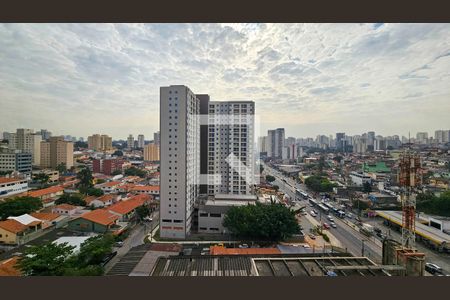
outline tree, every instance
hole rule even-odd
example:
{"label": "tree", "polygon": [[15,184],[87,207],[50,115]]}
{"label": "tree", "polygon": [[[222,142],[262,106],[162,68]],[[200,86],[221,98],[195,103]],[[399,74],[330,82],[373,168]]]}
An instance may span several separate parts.
{"label": "tree", "polygon": [[147,205],[143,205],[136,208],[136,215],[138,216],[139,220],[142,220],[150,214],[150,210],[148,206]]}
{"label": "tree", "polygon": [[372,187],[370,183],[368,182],[364,182],[363,187],[363,192],[369,194],[370,194],[371,191],[372,193]]}
{"label": "tree", "polygon": [[273,185],[274,186],[272,186],[274,190],[275,188],[275,191],[278,191],[279,190],[279,186],[277,185]]}
{"label": "tree", "polygon": [[14,170],[9,170],[5,171],[0,171],[0,176],[10,175],[13,171]]}
{"label": "tree", "polygon": [[103,195],[105,193],[102,190],[97,188],[91,187],[92,188],[88,188],[86,192],[87,194],[87,195],[99,197]]}
{"label": "tree", "polygon": [[122,157],[123,156],[123,152],[119,150],[117,150],[113,153],[113,157],[114,156]]}
{"label": "tree", "polygon": [[61,174],[63,174],[67,172],[67,168],[65,163],[61,163],[57,165],[56,170]]}
{"label": "tree", "polygon": [[122,174],[122,171],[118,169],[116,170],[115,170],[110,174],[114,176]]}
{"label": "tree", "polygon": [[114,241],[114,237],[110,234],[109,234],[92,237],[85,241],[80,247],[80,251],[77,257],[77,262],[78,266],[85,267],[89,265],[96,265],[101,264],[106,255],[111,254]]}
{"label": "tree", "polygon": [[27,196],[17,197],[12,199],[8,199],[0,203],[0,220],[4,220],[11,216],[19,216],[23,214],[27,214],[38,210],[43,207],[42,200],[38,198]]}
{"label": "tree", "polygon": [[275,181],[276,178],[274,176],[270,175],[266,175],[266,181],[270,183],[271,182]]}
{"label": "tree", "polygon": [[77,178],[81,181],[78,183],[78,187],[80,191],[80,192],[86,194],[88,189],[92,187],[93,185],[93,179],[92,172],[87,168],[82,168],[77,174]]}
{"label": "tree", "polygon": [[64,204],[62,203],[70,204],[76,206],[86,206],[86,202],[83,200],[83,196],[79,194],[74,194],[64,193],[64,194],[60,196],[60,198],[55,201],[55,204]]}
{"label": "tree", "polygon": [[124,173],[126,177],[127,176],[138,176],[142,178],[144,178],[145,177],[147,173],[143,170],[139,169],[135,167],[131,167],[127,169],[126,169]]}
{"label": "tree", "polygon": [[334,189],[333,188],[335,185],[331,183],[328,179],[321,176],[314,175],[309,177],[305,180],[305,184],[312,190],[316,192],[330,192]]}
{"label": "tree", "polygon": [[88,148],[88,143],[84,142],[78,141],[74,143],[74,147],[79,149],[82,148]]}
{"label": "tree", "polygon": [[280,241],[290,237],[295,234],[299,233],[300,228],[295,217],[295,212],[279,203],[264,204],[256,203],[255,205],[239,206],[233,206],[226,213],[223,224],[231,233],[239,237],[259,240]]}
{"label": "tree", "polygon": [[67,258],[72,252],[75,247],[66,245],[66,243],[58,245],[54,243],[47,243],[49,244],[32,246],[25,249],[24,255],[20,258],[18,264],[21,271],[28,276],[59,276],[64,275],[64,271],[68,266]]}
{"label": "tree", "polygon": [[440,196],[436,196],[430,192],[418,194],[416,198],[417,208],[416,209],[429,214],[433,214],[443,216],[450,217],[450,191],[446,191],[442,193],[441,192]]}
{"label": "tree", "polygon": [[34,175],[33,176],[33,180],[37,182],[42,186],[44,185],[49,181],[50,177],[48,174],[42,173],[38,173]]}

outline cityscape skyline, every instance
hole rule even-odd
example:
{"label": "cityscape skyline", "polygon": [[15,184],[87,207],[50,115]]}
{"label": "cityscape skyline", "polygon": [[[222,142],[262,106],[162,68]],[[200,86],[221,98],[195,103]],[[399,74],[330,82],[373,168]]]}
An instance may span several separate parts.
{"label": "cityscape skyline", "polygon": [[[69,134],[86,137],[92,134],[92,127],[117,139],[125,139],[129,134],[149,136],[159,128],[159,86],[171,84],[185,84],[200,93],[211,91],[211,101],[251,99],[256,105],[256,114],[261,120],[260,132],[279,127],[285,128],[286,136],[313,137],[345,132],[348,136],[370,131],[385,136],[393,135],[406,136],[426,131],[431,137],[435,130],[448,128],[449,95],[450,29],[449,24],[38,24],[1,24],[0,29],[0,86],[2,90],[1,131],[13,132],[15,128],[48,128],[54,135]],[[29,114],[29,107],[38,107],[39,114]]]}

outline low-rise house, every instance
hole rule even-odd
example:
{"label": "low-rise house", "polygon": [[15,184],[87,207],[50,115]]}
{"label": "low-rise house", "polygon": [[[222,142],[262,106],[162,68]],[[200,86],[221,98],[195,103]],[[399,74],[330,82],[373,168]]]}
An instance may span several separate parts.
{"label": "low-rise house", "polygon": [[117,187],[122,184],[121,183],[120,181],[110,181],[112,182],[107,182],[97,186],[105,193],[111,193],[116,192]]}
{"label": "low-rise house", "polygon": [[8,259],[1,261],[0,262],[0,276],[22,276],[22,274],[20,270],[17,265],[18,263],[19,257],[15,256]]}
{"label": "low-rise house", "polygon": [[93,198],[95,199],[89,198],[93,196],[88,197],[85,199],[86,203],[88,206],[92,206],[96,208],[109,206],[115,203],[117,199],[117,196],[113,194],[105,194],[99,197],[95,197]]}
{"label": "low-rise house", "polygon": [[64,187],[60,186],[53,186],[47,188],[31,191],[28,192],[28,196],[39,198],[42,200],[53,199],[60,196],[64,193]]}
{"label": "low-rise house", "polygon": [[160,191],[160,186],[139,185],[138,185],[136,185],[130,189],[130,193],[131,192],[139,194],[145,194],[152,195],[158,197],[159,197]]}
{"label": "low-rise house", "polygon": [[41,226],[41,221],[39,220],[30,222],[29,224],[24,224],[13,218],[10,218],[4,221],[0,221],[0,243],[15,245],[21,244],[26,237],[28,235],[39,230]]}
{"label": "low-rise house", "polygon": [[0,198],[4,198],[16,195],[16,196],[27,191],[28,189],[28,180],[26,179],[8,178],[4,177],[0,177]]}
{"label": "low-rise house", "polygon": [[65,204],[65,203],[63,204],[59,204],[52,208],[52,213],[55,213],[61,215],[67,216],[71,216],[76,215],[79,209],[78,207],[70,204]]}
{"label": "low-rise house", "polygon": [[45,229],[52,226],[55,226],[58,221],[59,220],[60,220],[61,215],[56,213],[35,212],[34,213],[29,214],[33,217],[42,221],[42,229]]}
{"label": "low-rise house", "polygon": [[101,233],[112,232],[121,227],[117,225],[117,221],[119,220],[119,216],[108,211],[104,209],[97,209],[92,211],[85,213],[79,217],[72,220],[68,222],[68,228],[75,231],[90,232]]}
{"label": "low-rise house", "polygon": [[119,217],[119,221],[123,222],[127,222],[131,220],[134,216],[136,208],[145,204],[149,204],[151,200],[151,196],[144,194],[140,194],[142,195],[137,195],[132,197],[128,200],[120,201],[113,205],[108,208],[108,211],[118,216]]}

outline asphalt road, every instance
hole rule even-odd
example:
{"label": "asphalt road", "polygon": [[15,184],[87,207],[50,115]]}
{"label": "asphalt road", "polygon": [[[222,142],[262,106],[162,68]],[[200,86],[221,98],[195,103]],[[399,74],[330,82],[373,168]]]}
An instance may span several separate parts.
{"label": "asphalt road", "polygon": [[[337,217],[333,216],[333,217],[338,228],[331,228],[330,231],[342,244],[344,248],[355,256],[359,256],[363,255],[374,261],[376,263],[381,263],[382,253],[382,248],[369,239],[365,236],[346,224]],[[285,177],[268,166],[264,164],[264,172],[273,176],[277,179],[273,183],[279,186],[281,191],[287,194],[291,199],[295,199],[295,189],[300,189],[311,195],[311,193],[304,184],[296,183],[293,179]],[[309,206],[309,202],[301,199],[300,203],[304,203],[307,207],[306,211],[308,212],[313,208]],[[326,220],[325,215],[319,216],[318,219]],[[304,230],[306,226],[302,223]],[[286,179],[285,183],[282,179]]]}

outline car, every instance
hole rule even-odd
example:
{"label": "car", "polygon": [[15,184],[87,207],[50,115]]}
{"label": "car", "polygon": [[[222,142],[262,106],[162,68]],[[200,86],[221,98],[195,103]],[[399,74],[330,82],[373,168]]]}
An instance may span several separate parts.
{"label": "car", "polygon": [[316,236],[315,235],[311,233],[310,235],[309,233],[309,237],[314,240],[316,239]]}
{"label": "car", "polygon": [[102,266],[104,267],[113,257],[117,255],[117,251],[115,251],[111,253],[104,257],[101,263],[101,267]]}
{"label": "car", "polygon": [[433,274],[437,274],[435,273],[442,274],[442,268],[435,264],[431,263],[426,263],[425,266],[425,270],[430,273]]}
{"label": "car", "polygon": [[350,213],[347,213],[346,216],[347,218],[352,219],[353,217],[354,216]]}
{"label": "car", "polygon": [[330,227],[337,228],[337,226],[334,222],[330,224],[332,226]]}
{"label": "car", "polygon": [[304,243],[303,248],[307,248],[307,249],[311,248],[308,244],[305,244]]}
{"label": "car", "polygon": [[323,227],[326,229],[330,229],[330,225],[326,223],[323,223]]}
{"label": "car", "polygon": [[335,221],[333,220],[335,219],[331,216],[328,216],[327,219],[331,222]]}
{"label": "car", "polygon": [[116,247],[122,247],[124,243],[123,241],[117,241],[115,244]]}
{"label": "car", "polygon": [[242,244],[237,247],[241,248],[249,248],[248,244]]}
{"label": "car", "polygon": [[313,209],[312,211],[316,214],[318,214],[317,210]]}

